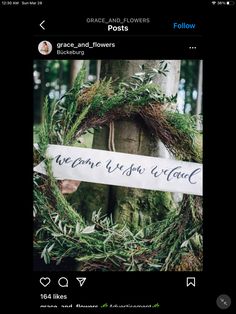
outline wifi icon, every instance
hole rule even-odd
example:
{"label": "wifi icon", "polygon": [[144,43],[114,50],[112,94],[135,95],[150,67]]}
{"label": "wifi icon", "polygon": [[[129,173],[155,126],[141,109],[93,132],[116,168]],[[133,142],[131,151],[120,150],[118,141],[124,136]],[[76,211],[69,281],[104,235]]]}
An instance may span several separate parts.
{"label": "wifi icon", "polygon": [[215,5],[216,3],[216,1],[212,1],[212,4]]}

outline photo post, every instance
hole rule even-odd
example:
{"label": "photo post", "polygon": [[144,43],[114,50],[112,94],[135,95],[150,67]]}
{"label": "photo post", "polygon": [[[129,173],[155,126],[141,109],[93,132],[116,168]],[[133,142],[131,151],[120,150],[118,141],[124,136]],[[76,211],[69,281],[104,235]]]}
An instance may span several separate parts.
{"label": "photo post", "polygon": [[[68,261],[72,260],[79,271],[203,271],[202,201],[202,115],[196,115],[196,111],[201,112],[201,102],[196,97],[202,98],[202,87],[199,83],[202,64],[202,60],[85,60],[41,60],[34,63],[34,74],[38,80],[42,75],[37,68],[49,69],[48,80],[53,67],[64,68],[65,73],[74,66],[80,69],[73,81],[70,90],[66,82],[55,81],[43,83],[49,86],[47,95],[43,98],[41,123],[35,126],[35,139],[34,149],[35,159],[34,176],[35,186],[34,190],[35,196],[34,208],[36,228],[35,233],[35,252],[40,253],[43,264],[49,265],[57,270],[62,263],[67,271],[74,270]],[[189,80],[196,81],[190,92],[191,97],[187,98],[186,84]],[[185,77],[192,67],[195,77]],[[40,271],[40,263],[34,267]],[[71,80],[71,74],[64,75]],[[37,87],[37,95],[41,93]]]}

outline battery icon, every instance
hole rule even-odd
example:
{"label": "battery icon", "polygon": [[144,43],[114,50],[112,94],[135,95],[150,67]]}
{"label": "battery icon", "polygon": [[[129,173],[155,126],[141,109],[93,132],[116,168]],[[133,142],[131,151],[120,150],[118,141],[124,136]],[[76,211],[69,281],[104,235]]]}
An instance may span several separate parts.
{"label": "battery icon", "polygon": [[233,1],[227,1],[226,4],[231,6],[235,4],[235,2]]}

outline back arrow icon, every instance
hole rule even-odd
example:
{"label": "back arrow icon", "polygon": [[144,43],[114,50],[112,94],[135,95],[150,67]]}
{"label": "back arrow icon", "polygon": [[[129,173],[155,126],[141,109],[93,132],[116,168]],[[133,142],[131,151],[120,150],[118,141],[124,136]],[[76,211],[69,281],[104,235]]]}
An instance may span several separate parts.
{"label": "back arrow icon", "polygon": [[44,19],[39,25],[44,31],[45,29],[43,25],[45,22],[45,21]]}

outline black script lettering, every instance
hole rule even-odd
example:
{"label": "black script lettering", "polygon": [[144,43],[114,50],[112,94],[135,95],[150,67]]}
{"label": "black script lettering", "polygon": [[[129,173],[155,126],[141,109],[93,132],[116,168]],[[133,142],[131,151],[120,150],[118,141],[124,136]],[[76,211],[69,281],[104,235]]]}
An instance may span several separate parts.
{"label": "black script lettering", "polygon": [[83,160],[80,156],[79,158],[75,159],[72,164],[71,167],[74,168],[78,166],[79,165],[89,165],[92,170],[94,167],[98,167],[101,163],[102,162],[98,162],[96,163],[92,162],[90,158],[86,159],[88,160]]}
{"label": "black script lettering", "polygon": [[101,162],[92,162],[90,158],[84,160],[80,157],[79,157],[74,160],[71,159],[71,157],[63,157],[60,155],[58,155],[55,157],[54,158],[57,164],[59,164],[61,167],[64,164],[71,164],[71,168],[74,168],[80,165],[89,165],[91,169],[92,169],[101,165]]}
{"label": "black script lettering", "polygon": [[[178,169],[182,167],[180,166],[173,168],[169,173],[167,177],[167,181],[169,181],[173,179],[173,177],[176,177],[176,172],[174,171]],[[180,172],[177,173],[177,178],[179,179]]]}
{"label": "black script lettering", "polygon": [[60,164],[58,165],[63,165],[64,163],[67,164],[72,162],[71,158],[69,157],[65,158],[64,156],[64,159],[61,155],[57,155],[54,159],[56,160],[56,163]]}
{"label": "black script lettering", "polygon": [[145,170],[145,168],[141,168],[141,166],[136,167],[138,168],[134,167],[134,164],[131,164],[131,166],[127,168],[127,169],[122,172],[122,175],[130,176],[134,171],[139,172],[137,173],[142,174]]}
{"label": "black script lettering", "polygon": [[164,174],[166,174],[163,169],[159,172],[158,171],[158,167],[156,166],[152,168],[151,173],[152,174],[153,174],[155,178],[158,177],[164,172]]}
{"label": "black script lettering", "polygon": [[201,169],[199,168],[195,169],[189,176],[189,181],[191,184],[195,184],[198,182],[192,182],[192,177],[201,171]]}
{"label": "black script lettering", "polygon": [[114,167],[112,164],[112,160],[108,160],[106,165],[106,169],[107,169],[109,173],[111,173],[117,170],[117,169],[122,171],[124,166],[119,164],[118,162]]}
{"label": "black script lettering", "polygon": [[173,177],[176,177],[178,179],[182,178],[185,179],[189,177],[189,174],[187,174],[179,172],[175,172],[173,175]]}

